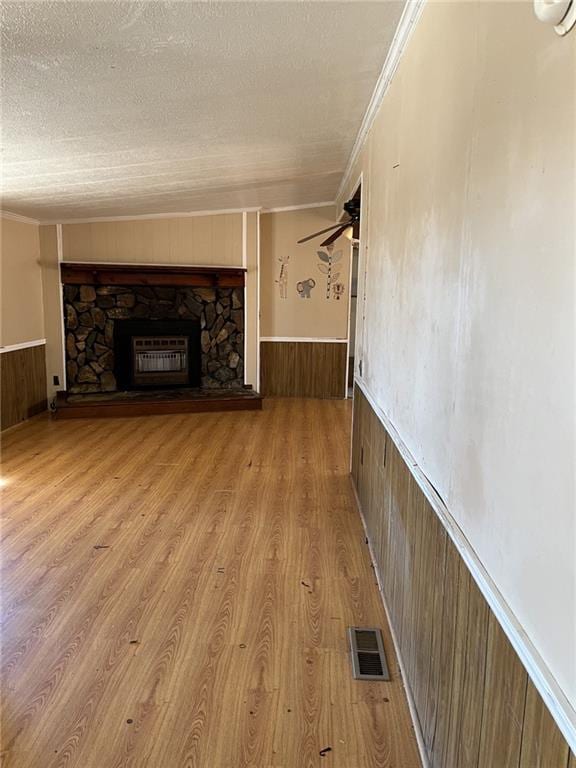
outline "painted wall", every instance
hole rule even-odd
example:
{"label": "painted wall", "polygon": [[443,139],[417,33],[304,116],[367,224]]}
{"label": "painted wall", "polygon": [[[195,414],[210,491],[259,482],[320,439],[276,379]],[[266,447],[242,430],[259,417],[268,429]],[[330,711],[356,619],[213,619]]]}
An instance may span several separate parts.
{"label": "painted wall", "polygon": [[[71,224],[62,224],[62,249],[63,261],[238,266],[247,266],[247,302],[245,362],[246,382],[257,388],[258,217],[256,213],[246,213],[246,248],[244,244],[243,217],[241,213],[162,219],[142,219]],[[64,383],[61,318],[62,314],[59,277],[56,225],[41,226],[42,259],[47,336],[47,368],[49,395],[58,389],[53,384],[53,376],[57,374]],[[246,252],[246,264],[242,263]]]}
{"label": "painted wall", "polygon": [[0,324],[0,345],[8,346],[45,338],[43,311],[42,278],[40,263],[39,228],[36,224],[23,222],[0,217],[0,271],[1,293]]}
{"label": "painted wall", "polygon": [[142,263],[236,266],[242,266],[242,213],[160,219],[95,222],[63,225],[63,261],[125,262]]}
{"label": "painted wall", "polygon": [[[57,230],[56,225],[43,225],[39,227],[40,247],[40,259],[42,270],[42,276],[44,319],[46,338],[46,367],[48,394],[49,400],[53,397],[56,391],[65,388],[64,352],[63,347],[63,314],[58,255]],[[54,376],[59,378],[60,385],[54,385]]]}
{"label": "painted wall", "polygon": [[562,39],[536,20],[530,3],[431,3],[426,4],[341,200],[347,199],[363,171],[363,245],[359,274],[366,272],[366,322],[357,330],[365,384],[438,492],[536,651],[537,659],[569,706],[576,709],[575,351],[576,35]]}
{"label": "painted wall", "polygon": [[[319,257],[321,237],[305,244],[298,245],[297,241],[307,235],[330,226],[336,222],[334,206],[260,214],[261,256],[260,298],[261,308],[261,337],[325,338],[347,339],[350,256],[350,241],[343,236],[334,245],[333,255],[340,253],[340,259],[332,267],[332,275],[339,275],[335,281],[343,285],[343,296],[336,300],[333,289],[327,292],[327,274],[319,270],[319,265],[327,266]],[[310,291],[310,298],[303,298],[297,289],[297,284],[312,279],[315,285]],[[287,260],[285,270],[288,274],[283,287],[280,282],[282,260]]]}
{"label": "painted wall", "polygon": [[246,264],[245,311],[245,355],[244,366],[246,383],[252,385],[255,390],[259,390],[259,246],[259,226],[260,214],[255,212],[246,213]]}

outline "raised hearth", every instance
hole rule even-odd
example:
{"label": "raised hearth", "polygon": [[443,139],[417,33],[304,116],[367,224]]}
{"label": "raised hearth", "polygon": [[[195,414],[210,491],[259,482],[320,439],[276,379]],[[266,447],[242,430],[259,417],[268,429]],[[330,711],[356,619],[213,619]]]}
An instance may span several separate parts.
{"label": "raised hearth", "polygon": [[59,392],[57,396],[55,415],[57,419],[128,417],[150,415],[246,410],[261,410],[263,397],[249,388],[229,389],[180,389],[171,390],[167,389],[157,390],[136,390],[125,392],[82,394],[71,394]]}

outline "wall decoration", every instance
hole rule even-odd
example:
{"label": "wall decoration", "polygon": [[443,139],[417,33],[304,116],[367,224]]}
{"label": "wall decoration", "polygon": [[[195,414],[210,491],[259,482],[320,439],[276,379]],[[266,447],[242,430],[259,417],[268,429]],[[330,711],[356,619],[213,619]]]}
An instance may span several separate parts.
{"label": "wall decoration", "polygon": [[311,298],[311,292],[316,284],[314,278],[309,278],[305,280],[298,282],[296,287],[300,298],[309,299]]}
{"label": "wall decoration", "polygon": [[332,288],[335,300],[340,300],[344,292],[345,287],[343,283],[339,282],[337,282],[333,284]]}
{"label": "wall decoration", "polygon": [[287,299],[288,275],[288,271],[287,267],[290,257],[289,255],[279,257],[278,260],[281,264],[279,276],[279,279],[275,281],[278,284],[280,297],[282,299]]}
{"label": "wall decoration", "polygon": [[317,253],[321,261],[318,265],[318,269],[324,274],[326,275],[327,282],[326,289],[326,299],[329,300],[331,295],[332,284],[336,282],[340,276],[339,267],[333,267],[342,259],[342,249],[333,253],[333,245],[326,246],[326,251],[318,251]]}

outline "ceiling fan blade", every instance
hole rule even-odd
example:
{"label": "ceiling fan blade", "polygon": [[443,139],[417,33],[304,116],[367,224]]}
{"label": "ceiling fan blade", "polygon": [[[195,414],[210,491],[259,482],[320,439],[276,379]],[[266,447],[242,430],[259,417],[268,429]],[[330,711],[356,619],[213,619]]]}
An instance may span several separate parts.
{"label": "ceiling fan blade", "polygon": [[334,229],[336,229],[342,226],[342,223],[338,223],[325,229],[321,230],[302,239],[298,241],[297,240],[298,244],[304,243]]}
{"label": "ceiling fan blade", "polygon": [[333,244],[351,225],[351,223],[347,223],[340,226],[341,227],[332,234],[324,241],[321,244],[322,247],[328,246]]}

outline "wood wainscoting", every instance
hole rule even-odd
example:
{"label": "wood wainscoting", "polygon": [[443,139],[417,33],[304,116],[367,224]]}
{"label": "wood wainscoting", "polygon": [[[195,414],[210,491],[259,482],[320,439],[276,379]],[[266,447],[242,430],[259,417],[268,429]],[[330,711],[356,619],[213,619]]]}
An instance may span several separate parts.
{"label": "wood wainscoting", "polygon": [[345,398],[347,343],[315,341],[308,342],[293,341],[261,341],[261,393],[266,396],[306,397],[315,398]]}
{"label": "wood wainscoting", "polygon": [[431,768],[567,768],[570,749],[446,531],[376,413],[359,388],[355,386],[352,456],[352,473],[379,574],[382,589],[405,669],[405,682],[410,688]]}
{"label": "wood wainscoting", "polygon": [[46,376],[45,343],[33,346],[2,352],[0,356],[0,382],[1,396],[0,429],[4,430],[21,422],[47,409],[47,387]]}

